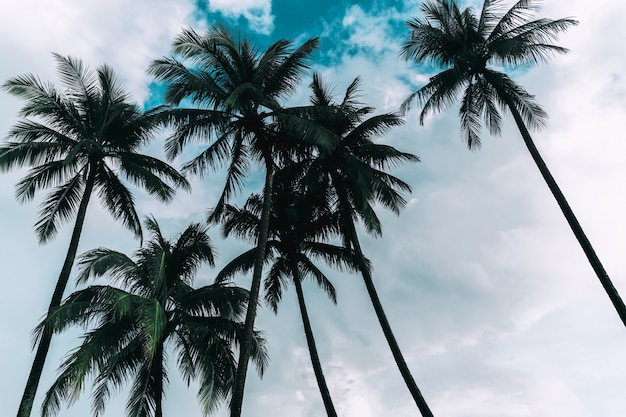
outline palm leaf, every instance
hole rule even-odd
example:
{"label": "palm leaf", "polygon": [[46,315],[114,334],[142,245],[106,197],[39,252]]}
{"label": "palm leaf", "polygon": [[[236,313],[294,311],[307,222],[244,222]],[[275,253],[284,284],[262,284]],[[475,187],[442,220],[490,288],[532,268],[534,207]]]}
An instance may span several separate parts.
{"label": "palm leaf", "polygon": [[40,242],[44,243],[51,239],[56,235],[60,223],[68,221],[76,212],[82,199],[90,197],[82,194],[84,187],[84,179],[80,176],[75,176],[64,184],[54,188],[43,201],[39,211],[39,219],[35,225],[36,233]]}
{"label": "palm leaf", "polygon": [[115,173],[108,167],[108,166],[104,165],[97,171],[96,182],[98,189],[98,195],[102,203],[112,216],[117,220],[121,220],[125,227],[133,231],[136,237],[142,239],[142,233],[140,221],[136,211],[134,197],[128,188],[123,184]]}
{"label": "palm leaf", "polygon": [[85,168],[81,169],[73,165],[69,165],[62,161],[54,161],[46,162],[31,169],[25,177],[16,184],[16,197],[19,202],[22,203],[32,200],[36,192],[39,190],[47,188],[56,183],[67,184],[74,180],[82,185],[84,182],[80,171],[85,172]]}

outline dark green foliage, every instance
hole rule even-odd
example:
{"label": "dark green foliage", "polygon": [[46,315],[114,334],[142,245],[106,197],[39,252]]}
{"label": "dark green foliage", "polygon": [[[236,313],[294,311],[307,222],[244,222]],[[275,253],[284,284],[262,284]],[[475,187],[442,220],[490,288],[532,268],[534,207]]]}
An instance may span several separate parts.
{"label": "dark green foliage", "polygon": [[[151,235],[150,241],[131,258],[122,253],[103,248],[90,251],[80,256],[78,282],[86,282],[91,278],[105,277],[118,286],[93,285],[70,295],[61,306],[52,310],[45,322],[38,327],[40,333],[46,325],[57,333],[74,326],[88,328],[80,346],[69,354],[61,366],[59,376],[47,393],[42,406],[42,416],[56,415],[62,402],[72,403],[77,400],[87,381],[94,377],[93,412],[96,416],[101,414],[113,390],[132,382],[126,411],[129,417],[162,416],[162,398],[167,382],[168,347],[174,352],[179,370],[188,384],[192,379],[199,382],[198,398],[204,414],[208,415],[227,399],[232,389],[236,368],[234,348],[241,342],[248,291],[222,283],[195,289],[191,286],[197,270],[203,263],[213,265],[214,254],[205,228],[193,223],[174,242],[165,240],[155,219],[148,219],[145,224]],[[259,332],[254,332],[251,356],[261,374],[267,363],[265,343]]]}

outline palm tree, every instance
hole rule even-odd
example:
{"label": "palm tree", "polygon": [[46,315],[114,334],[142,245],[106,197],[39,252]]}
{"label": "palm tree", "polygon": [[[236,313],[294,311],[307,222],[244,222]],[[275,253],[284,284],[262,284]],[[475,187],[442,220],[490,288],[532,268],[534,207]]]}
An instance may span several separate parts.
{"label": "palm tree", "polygon": [[406,161],[411,162],[420,161],[415,155],[399,151],[391,146],[375,143],[373,139],[386,133],[389,129],[402,123],[402,119],[397,114],[383,114],[366,118],[374,109],[360,105],[357,98],[360,81],[357,77],[348,88],[341,103],[335,103],[328,86],[316,75],[311,86],[313,91],[311,102],[313,106],[330,106],[342,110],[335,113],[335,117],[326,118],[317,121],[337,135],[340,139],[340,145],[330,152],[321,151],[309,168],[306,182],[313,192],[329,188],[333,191],[335,209],[338,213],[341,230],[345,246],[353,250],[369,296],[384,334],[400,372],[419,410],[424,417],[433,417],[432,413],[415,382],[399,347],[385,313],[373,282],[370,267],[362,251],[355,225],[355,220],[360,220],[368,233],[380,237],[382,231],[381,224],[372,204],[376,203],[397,213],[407,203],[399,192],[403,191],[410,192],[410,186],[400,179],[385,172],[387,168]]}
{"label": "palm tree", "polygon": [[[29,74],[10,79],[1,86],[6,91],[26,102],[18,115],[22,117],[7,135],[11,139],[0,146],[0,172],[17,168],[31,167],[26,176],[17,184],[16,195],[19,202],[31,201],[38,190],[53,187],[42,203],[35,228],[40,242],[45,243],[55,236],[60,225],[76,216],[69,247],[48,310],[60,305],[75,257],[89,201],[94,190],[103,204],[115,219],[120,219],[125,226],[141,237],[141,225],[134,207],[134,199],[128,188],[120,181],[120,174],[163,201],[170,201],[175,191],[162,178],[166,179],[177,187],[189,188],[188,181],[169,165],[155,158],[137,152],[147,142],[156,127],[153,113],[142,113],[136,105],[128,102],[128,95],[119,84],[111,68],[105,65],[99,67],[95,73],[88,70],[79,60],[54,54],[64,89],[60,92],[51,84],[44,84],[36,76]],[[53,333],[44,327],[18,412],[18,417],[29,417]]]}
{"label": "palm tree", "polygon": [[[251,163],[260,163],[265,170],[261,224],[256,245],[258,250],[255,262],[245,325],[245,335],[241,345],[236,382],[231,403],[231,417],[237,417],[241,414],[252,332],[256,315],[262,274],[263,260],[268,237],[271,193],[277,157],[285,143],[282,137],[296,137],[304,142],[323,144],[330,140],[329,136],[308,120],[283,111],[282,101],[295,90],[302,75],[308,69],[310,55],[319,43],[317,38],[310,39],[294,50],[292,41],[281,40],[272,44],[262,53],[245,38],[234,38],[225,27],[214,27],[203,36],[188,28],[174,40],[173,52],[181,58],[165,58],[153,62],[149,70],[158,80],[167,82],[166,102],[176,106],[186,99],[197,108],[175,108],[167,112],[165,121],[175,126],[176,130],[166,143],[166,155],[176,157],[189,142],[210,140],[209,146],[183,167],[185,171],[202,175],[209,169],[224,163],[228,165],[225,186],[211,217],[212,222],[219,220],[230,197],[241,187]],[[279,132],[279,128],[293,133],[289,136]]]}
{"label": "palm tree", "polygon": [[[337,216],[329,210],[325,193],[306,193],[299,182],[292,178],[297,167],[292,166],[278,172],[275,177],[268,241],[265,257],[267,262],[272,264],[264,282],[266,301],[276,314],[285,287],[290,282],[294,284],[297,296],[306,339],[314,372],[327,415],[331,417],[337,416],[323,372],[312,329],[305,301],[302,283],[303,278],[311,277],[326,293],[336,305],[336,291],[329,279],[315,264],[312,258],[321,258],[331,265],[343,269],[357,269],[353,254],[345,248],[325,243],[330,237],[339,233]],[[262,202],[259,195],[252,195],[242,209],[229,205],[225,208],[225,218],[222,227],[225,238],[232,233],[241,238],[254,242],[259,231]],[[244,273],[252,270],[257,248],[253,248],[232,260],[217,276],[217,281],[223,281],[239,273]]]}
{"label": "palm tree", "polygon": [[[81,345],[68,355],[60,368],[60,374],[46,394],[42,407],[43,417],[56,415],[63,401],[71,403],[77,400],[88,378],[95,376],[92,408],[95,416],[102,414],[112,389],[118,389],[132,379],[131,389],[127,403],[127,415],[131,417],[163,416],[162,400],[167,381],[167,347],[171,346],[176,354],[178,367],[188,384],[193,380],[199,381],[198,397],[205,415],[211,414],[228,396],[232,388],[236,369],[233,346],[241,341],[245,308],[248,298],[248,290],[223,284],[216,284],[195,289],[191,286],[198,268],[207,262],[213,267],[214,255],[205,227],[193,223],[173,242],[164,238],[157,222],[150,217],[145,224],[151,235],[150,241],[130,258],[122,253],[104,248],[89,251],[80,257],[78,283],[105,276],[120,286],[93,285],[70,295],[59,308],[54,308],[39,328],[40,332],[47,325],[57,334],[73,326],[89,327],[92,322],[97,325],[83,336]],[[261,374],[267,362],[265,342],[260,333],[254,332],[252,356]]]}
{"label": "palm tree", "polygon": [[485,0],[480,16],[476,17],[470,7],[462,11],[455,0],[436,0],[422,4],[421,9],[425,17],[408,22],[411,35],[402,48],[402,54],[405,59],[434,64],[442,68],[441,72],[431,78],[428,83],[409,96],[402,105],[402,111],[408,111],[412,103],[416,102],[423,106],[420,115],[421,124],[428,113],[446,109],[463,92],[460,111],[461,127],[469,148],[474,149],[480,146],[479,136],[482,118],[492,134],[499,134],[502,117],[500,111],[510,111],[529,151],[587,258],[625,326],[626,322],[626,306],[618,293],[564,196],[537,149],[527,127],[538,129],[546,124],[547,114],[535,101],[534,97],[497,67],[525,69],[546,61],[554,55],[567,53],[567,49],[551,44],[559,34],[579,22],[569,18],[553,20],[544,18],[531,20],[540,3],[538,0],[520,0],[504,13],[500,12],[500,1]]}

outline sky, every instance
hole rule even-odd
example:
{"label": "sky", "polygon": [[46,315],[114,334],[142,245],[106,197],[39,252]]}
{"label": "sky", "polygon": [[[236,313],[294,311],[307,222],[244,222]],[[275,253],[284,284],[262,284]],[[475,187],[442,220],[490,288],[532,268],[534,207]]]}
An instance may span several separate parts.
{"label": "sky", "polygon": [[[491,137],[484,131],[481,151],[469,152],[460,137],[457,105],[427,119],[421,127],[414,109],[402,125],[380,140],[421,157],[421,162],[400,167],[392,172],[413,186],[401,215],[380,211],[384,229],[379,240],[361,234],[365,253],[372,260],[375,284],[413,376],[436,417],[528,417],[533,416],[622,417],[626,402],[626,330],[613,309],[507,115],[501,137]],[[0,81],[28,72],[57,83],[52,52],[80,58],[93,69],[104,63],[111,65],[138,104],[154,98],[154,84],[145,69],[153,59],[168,55],[172,39],[186,26],[201,31],[216,23],[227,23],[263,47],[283,37],[300,43],[318,35],[321,41],[313,66],[341,93],[357,75],[362,79],[362,100],[380,113],[397,111],[402,100],[433,73],[399,58],[400,46],[407,35],[404,22],[418,15],[418,2],[401,0],[381,2],[254,0],[133,0],[0,1]],[[553,0],[545,3],[540,15],[548,18],[575,17],[581,23],[561,36],[558,43],[572,52],[514,77],[544,106],[551,118],[545,129],[532,135],[618,290],[626,296],[626,197],[624,192],[626,143],[626,55],[623,50],[626,28],[618,17],[626,15],[626,3],[610,0]],[[333,305],[315,285],[305,283],[306,296],[322,364],[340,417],[411,416],[419,415],[389,352],[359,276],[329,271],[338,292],[338,305]],[[14,415],[32,362],[31,332],[46,310],[68,243],[72,225],[65,225],[53,242],[39,246],[33,229],[42,195],[23,206],[14,200],[14,185],[26,171],[0,173],[0,416]],[[295,291],[288,290],[276,316],[263,307],[255,325],[268,336],[271,363],[262,380],[252,372],[247,377],[244,417],[281,416],[307,417],[324,416],[298,314]],[[192,179],[193,192],[180,192],[169,206],[136,193],[139,214],[156,216],[166,235],[174,237],[193,221],[201,221],[218,197],[224,178],[219,173]],[[101,246],[132,253],[140,244],[92,199],[78,253]],[[201,416],[193,387],[187,389],[173,368],[164,406],[166,415]],[[59,361],[77,342],[78,330],[54,339],[35,406],[38,411],[42,394],[54,379]],[[0,92],[0,138],[16,123],[20,102]],[[223,240],[215,227],[210,233],[219,253],[217,268],[248,247],[238,241]],[[68,417],[89,415],[88,389],[77,403],[59,414]],[[110,403],[104,416],[122,416],[127,391],[120,391]],[[288,103],[305,104],[310,74]],[[261,182],[257,173],[239,198],[260,190]],[[202,269],[196,285],[209,284],[217,270]],[[146,151],[162,157],[163,134]],[[242,279],[236,283],[246,287],[250,280]],[[228,415],[223,407],[216,415]]]}

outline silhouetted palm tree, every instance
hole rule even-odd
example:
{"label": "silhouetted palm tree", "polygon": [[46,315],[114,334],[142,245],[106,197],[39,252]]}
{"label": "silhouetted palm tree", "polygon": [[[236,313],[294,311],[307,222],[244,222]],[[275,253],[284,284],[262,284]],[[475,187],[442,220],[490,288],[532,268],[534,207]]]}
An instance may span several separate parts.
{"label": "silhouetted palm tree", "polygon": [[[306,193],[293,175],[297,171],[290,167],[277,172],[275,179],[266,256],[266,262],[272,263],[264,282],[265,299],[276,314],[285,287],[291,282],[295,287],[308,347],[314,372],[326,411],[328,417],[337,416],[323,372],[306,306],[302,284],[303,279],[310,277],[324,290],[335,304],[336,296],[335,288],[323,272],[314,263],[315,258],[323,259],[332,266],[342,269],[357,269],[354,253],[345,248],[330,244],[326,242],[331,236],[337,236],[339,232],[337,216],[329,210],[329,206],[323,193]],[[262,210],[262,202],[259,195],[252,195],[241,209],[228,205],[225,210],[223,229],[225,237],[234,234],[238,237],[254,242],[259,232],[260,217]],[[231,260],[218,275],[217,280],[224,280],[251,270],[256,256],[256,247]]]}
{"label": "silhouetted palm tree", "polygon": [[423,106],[420,116],[421,124],[428,113],[446,109],[463,92],[459,114],[463,131],[470,149],[480,147],[479,133],[482,119],[492,134],[499,134],[502,117],[500,111],[510,111],[529,151],[573,232],[622,321],[626,326],[626,307],[610,279],[568,203],[534,144],[527,127],[540,128],[546,123],[547,115],[526,90],[501,71],[499,67],[524,69],[546,61],[554,55],[567,53],[567,49],[552,44],[559,34],[578,22],[569,18],[553,20],[544,18],[531,20],[540,3],[535,0],[519,0],[507,12],[501,12],[501,1],[485,0],[480,16],[475,16],[471,8],[460,10],[456,0],[438,0],[424,3],[421,8],[425,18],[407,22],[411,33],[401,52],[405,59],[437,65],[444,70],[431,78],[428,83],[409,96],[402,105],[403,111],[408,111],[414,101]]}
{"label": "silhouetted palm tree", "polygon": [[[84,335],[82,344],[69,354],[61,366],[61,373],[47,393],[42,408],[42,416],[56,415],[62,401],[71,402],[77,400],[87,380],[94,376],[93,411],[96,416],[102,413],[113,389],[117,389],[132,380],[126,415],[132,417],[163,416],[162,400],[167,380],[167,351],[170,346],[176,354],[178,367],[186,381],[197,380],[199,384],[198,397],[205,415],[210,414],[229,396],[233,385],[236,369],[234,346],[241,341],[248,291],[241,288],[215,283],[195,290],[192,285],[197,269],[205,263],[213,265],[214,255],[206,229],[198,224],[192,224],[174,241],[165,240],[155,219],[148,218],[145,225],[151,233],[151,240],[131,258],[122,253],[104,248],[89,251],[80,257],[78,282],[85,282],[91,278],[106,277],[120,286],[93,285],[70,295],[60,307],[53,309],[43,324],[60,333],[70,327],[96,325]],[[265,340],[255,331],[252,346],[252,356],[261,374],[267,362]]]}
{"label": "silhouetted palm tree", "polygon": [[302,75],[308,68],[310,56],[319,43],[317,38],[310,39],[294,50],[292,41],[281,40],[272,44],[262,53],[245,38],[234,38],[225,27],[213,27],[203,36],[188,28],[174,40],[173,53],[181,58],[165,58],[153,62],[149,70],[158,80],[167,82],[166,102],[177,106],[184,100],[189,100],[197,108],[175,108],[167,113],[167,122],[175,126],[176,130],[166,143],[166,152],[169,157],[177,156],[186,144],[197,141],[209,141],[209,146],[196,157],[185,165],[184,170],[201,175],[220,164],[228,164],[225,187],[210,219],[215,222],[221,218],[225,205],[234,192],[241,188],[251,163],[260,163],[266,171],[263,198],[264,204],[257,244],[258,252],[253,274],[246,323],[246,332],[240,353],[236,383],[231,404],[231,417],[240,417],[241,413],[249,355],[249,344],[256,315],[269,222],[272,184],[278,156],[283,150],[286,137],[298,139],[308,143],[324,144],[332,139],[308,120],[284,111],[282,101],[297,87]]}
{"label": "silhouetted palm tree", "polygon": [[[128,102],[129,97],[119,84],[111,68],[105,65],[99,67],[95,73],[88,70],[79,60],[54,54],[63,85],[62,91],[30,74],[16,77],[5,82],[1,88],[26,102],[18,115],[22,117],[9,132],[7,141],[0,146],[0,172],[25,167],[32,168],[17,185],[16,195],[19,202],[30,201],[39,190],[53,187],[42,203],[36,227],[39,242],[44,243],[54,237],[60,224],[76,216],[69,247],[49,307],[57,307],[61,302],[75,257],[90,196],[95,191],[106,209],[141,238],[141,225],[134,207],[134,200],[130,190],[119,180],[121,175],[163,201],[170,201],[175,191],[162,178],[166,179],[178,187],[189,189],[189,183],[171,166],[155,158],[137,152],[147,143],[156,126],[151,113],[145,114],[134,104]],[[18,417],[29,417],[53,333],[44,328],[18,412]]]}
{"label": "silhouetted palm tree", "polygon": [[400,192],[410,192],[410,185],[384,171],[389,167],[404,162],[411,162],[420,160],[414,155],[399,151],[391,146],[376,143],[372,140],[386,133],[389,129],[402,123],[402,119],[397,114],[384,114],[366,118],[374,109],[360,105],[357,99],[359,82],[358,78],[348,87],[342,103],[335,103],[328,86],[324,84],[319,76],[315,76],[312,85],[313,92],[310,103],[315,106],[330,106],[338,109],[334,117],[325,117],[317,121],[340,138],[340,144],[330,152],[321,151],[311,164],[305,182],[313,190],[331,189],[334,194],[334,203],[339,219],[344,245],[355,252],[359,268],[377,317],[400,372],[417,406],[424,417],[433,417],[432,413],[415,382],[398,345],[379,298],[371,274],[371,270],[362,251],[355,225],[355,220],[360,220],[368,233],[378,236],[382,233],[381,223],[373,208],[372,204],[376,203],[397,213],[406,203]]}

